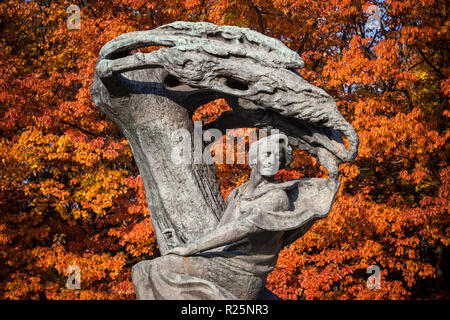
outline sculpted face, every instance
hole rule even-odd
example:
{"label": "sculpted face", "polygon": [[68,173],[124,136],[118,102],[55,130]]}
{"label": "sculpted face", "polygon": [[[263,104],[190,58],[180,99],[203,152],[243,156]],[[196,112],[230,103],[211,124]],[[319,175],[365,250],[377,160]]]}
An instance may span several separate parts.
{"label": "sculpted face", "polygon": [[263,143],[258,146],[257,166],[257,170],[261,176],[265,176],[270,177],[275,175],[279,169],[281,164],[283,160],[282,158],[284,153],[280,144],[275,142],[271,142],[267,143]]}

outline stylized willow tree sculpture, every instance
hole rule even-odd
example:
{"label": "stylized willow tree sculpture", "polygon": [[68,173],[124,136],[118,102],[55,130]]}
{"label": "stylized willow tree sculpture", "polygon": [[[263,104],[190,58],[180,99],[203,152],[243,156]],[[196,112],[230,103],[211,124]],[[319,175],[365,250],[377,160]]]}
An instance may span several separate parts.
{"label": "stylized willow tree sculpture", "polygon": [[[171,132],[183,128],[193,133],[192,115],[199,106],[219,98],[224,98],[233,110],[222,114],[211,126],[221,130],[244,127],[254,127],[264,129],[276,129],[288,136],[290,144],[299,148],[318,158],[331,177],[337,177],[339,163],[352,161],[356,155],[358,147],[358,137],[355,131],[339,112],[332,97],[322,90],[308,83],[295,70],[303,67],[302,59],[280,41],[263,35],[250,29],[231,26],[219,26],[209,23],[174,22],[152,30],[126,33],[108,42],[100,51],[91,92],[95,104],[117,124],[129,141],[143,181],[159,248],[163,256],[172,247],[194,240],[215,228],[224,210],[224,203],[215,174],[215,167],[204,163],[196,164],[176,165],[171,160],[171,153],[175,143],[171,139]],[[149,46],[161,46],[165,47],[150,53],[137,53],[130,55],[132,50]],[[349,144],[348,150],[343,143],[342,136],[347,137]]]}

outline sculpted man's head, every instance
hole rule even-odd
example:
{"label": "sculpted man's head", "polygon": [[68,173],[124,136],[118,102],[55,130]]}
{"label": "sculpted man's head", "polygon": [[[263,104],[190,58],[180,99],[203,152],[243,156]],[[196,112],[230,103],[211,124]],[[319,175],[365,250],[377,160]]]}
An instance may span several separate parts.
{"label": "sculpted man's head", "polygon": [[283,134],[274,134],[267,137],[262,138],[251,145],[248,154],[248,163],[252,169],[252,173],[256,173],[264,177],[272,177],[280,170],[288,166],[291,162],[293,158],[293,153],[292,149],[289,145],[287,136]]}

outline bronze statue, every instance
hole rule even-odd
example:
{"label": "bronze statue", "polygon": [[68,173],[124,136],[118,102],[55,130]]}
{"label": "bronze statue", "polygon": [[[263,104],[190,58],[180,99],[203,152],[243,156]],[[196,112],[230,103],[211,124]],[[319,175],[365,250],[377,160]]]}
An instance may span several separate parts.
{"label": "bronze statue", "polygon": [[[296,70],[303,67],[303,62],[299,55],[285,46],[282,42],[249,29],[230,26],[219,26],[204,22],[174,22],[152,30],[127,33],[108,42],[100,51],[91,92],[95,104],[115,122],[129,141],[142,178],[161,256],[151,261],[140,262],[133,269],[132,276],[138,299],[261,299],[267,275],[273,269],[280,249],[303,235],[315,221],[328,215],[339,187],[338,164],[351,161],[356,157],[359,141],[356,132],[340,113],[332,97],[303,79]],[[281,133],[268,136],[253,144],[249,152],[252,174],[249,181],[232,191],[225,203],[220,191],[213,163],[191,163],[177,164],[170,160],[175,144],[170,135],[180,128],[192,136],[195,130],[192,117],[198,107],[218,98],[225,98],[232,110],[224,113],[207,126],[225,134],[226,129],[241,128],[277,129]],[[318,159],[328,172],[329,179],[308,178],[276,183],[272,179],[278,168],[264,165],[266,160],[282,167],[291,161],[291,146],[304,150]],[[131,51],[145,46],[166,46],[147,54]],[[263,150],[271,155],[266,157],[255,150]],[[349,149],[343,143],[344,135],[348,139]],[[277,152],[279,159],[272,158]],[[205,141],[199,142],[203,149]]]}
{"label": "bronze statue", "polygon": [[[250,180],[232,191],[225,202],[226,207],[218,226],[212,231],[195,241],[168,251],[167,255],[151,260],[143,261],[134,266],[132,276],[138,299],[257,299],[263,293],[267,276],[274,268],[280,251],[284,246],[295,240],[309,229],[315,220],[325,217],[328,213],[339,185],[337,181],[325,179],[315,179],[293,180],[286,183],[277,183],[273,179],[278,170],[288,165],[287,159],[291,158],[292,149],[288,146],[288,138],[280,133],[259,140],[251,145],[249,152],[249,163],[254,162],[252,157],[258,159],[253,166]],[[312,186],[322,193],[322,198],[327,203],[318,203],[317,193],[311,191]],[[306,186],[308,194],[298,195]],[[304,204],[307,197],[308,205]]]}

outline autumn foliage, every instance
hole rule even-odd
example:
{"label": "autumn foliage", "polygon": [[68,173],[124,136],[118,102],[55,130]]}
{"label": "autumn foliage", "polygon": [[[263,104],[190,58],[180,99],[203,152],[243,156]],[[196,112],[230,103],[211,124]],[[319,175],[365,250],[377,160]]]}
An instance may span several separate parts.
{"label": "autumn foliage", "polygon": [[[99,50],[108,41],[123,33],[154,28],[173,21],[207,21],[222,25],[248,27],[281,40],[305,60],[305,68],[299,71],[309,82],[324,89],[335,98],[340,111],[358,132],[361,141],[359,155],[353,163],[340,165],[342,185],[330,216],[316,224],[304,237],[282,251],[276,268],[268,277],[268,287],[283,299],[426,299],[449,298],[449,266],[450,228],[449,219],[450,179],[448,130],[450,86],[448,1],[442,0],[390,0],[369,2],[353,0],[177,0],[173,1],[147,0],[31,1],[5,0],[0,5],[0,299],[134,299],[130,269],[138,261],[155,257],[158,253],[142,183],[128,143],[116,126],[93,105],[89,91]],[[295,161],[276,177],[281,180],[327,174],[317,161],[298,149]],[[217,172],[224,196],[249,178],[249,167],[242,165],[217,165]],[[229,107],[222,99],[199,108],[194,118],[209,122]],[[81,29],[68,30],[66,9],[71,3],[81,7]],[[81,290],[66,289],[67,269],[71,264],[81,268]],[[381,288],[372,290],[367,288],[367,268],[377,264],[381,270]],[[378,28],[366,26],[370,5],[379,6],[381,23]]]}

